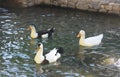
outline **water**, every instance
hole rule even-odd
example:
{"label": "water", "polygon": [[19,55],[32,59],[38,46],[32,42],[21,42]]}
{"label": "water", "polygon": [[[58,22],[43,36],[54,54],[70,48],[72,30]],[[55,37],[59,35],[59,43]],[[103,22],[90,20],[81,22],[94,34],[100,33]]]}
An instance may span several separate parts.
{"label": "water", "polygon": [[[50,7],[36,6],[36,7],[17,9],[13,8],[9,8],[3,9],[4,11],[0,11],[0,43],[0,77],[119,77],[119,69],[113,66],[113,63],[119,59],[120,57],[120,25],[120,21],[119,23],[120,18],[119,16],[113,15],[102,14],[89,12],[79,11],[75,10],[56,7]],[[48,52],[55,47],[59,47],[60,46],[64,48],[64,53],[57,63],[56,64],[42,65],[38,65],[34,62],[34,58],[36,51],[36,47],[38,42],[42,42],[44,45],[44,52],[46,53]],[[86,31],[86,37],[96,35],[101,33],[105,34],[101,45],[91,48],[79,47],[78,41],[80,40],[76,38],[76,34],[82,29]],[[35,24],[37,29],[38,30],[47,29],[53,27],[57,28],[56,29],[55,33],[52,38],[48,39],[31,39],[30,36],[30,32],[26,30],[29,25],[30,24]]]}

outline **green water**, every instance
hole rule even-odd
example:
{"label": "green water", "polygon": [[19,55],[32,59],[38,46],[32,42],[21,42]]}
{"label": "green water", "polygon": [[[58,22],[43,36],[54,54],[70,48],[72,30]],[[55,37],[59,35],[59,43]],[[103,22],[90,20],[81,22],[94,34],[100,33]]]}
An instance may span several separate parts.
{"label": "green water", "polygon": [[[49,7],[37,6],[39,7],[24,8],[20,9],[10,8],[4,8],[8,10],[9,11],[4,12],[0,12],[0,65],[0,77],[119,77],[119,70],[116,68],[111,68],[110,64],[106,63],[104,63],[106,59],[113,58],[116,60],[120,58],[120,21],[119,23],[120,17],[116,15],[111,15],[103,14],[88,12],[74,10],[56,7]],[[42,42],[44,45],[44,52],[46,53],[48,52],[55,47],[59,47],[60,46],[64,48],[64,53],[60,59],[57,61],[58,65],[48,64],[50,65],[38,65],[34,62],[34,58],[36,51],[36,47],[38,42]],[[77,36],[75,35],[82,29],[86,31],[86,37],[96,35],[101,33],[105,34],[101,45],[91,48],[79,47],[79,39],[75,37]],[[37,31],[53,27],[57,28],[52,38],[48,39],[31,39],[30,36],[30,31],[26,30],[29,25],[30,24],[35,24],[37,29]],[[107,67],[108,69],[105,68]]]}

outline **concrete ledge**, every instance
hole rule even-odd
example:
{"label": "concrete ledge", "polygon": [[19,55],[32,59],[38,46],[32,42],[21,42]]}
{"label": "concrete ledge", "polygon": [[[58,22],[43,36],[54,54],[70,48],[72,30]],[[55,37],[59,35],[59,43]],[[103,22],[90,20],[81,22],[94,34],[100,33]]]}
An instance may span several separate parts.
{"label": "concrete ledge", "polygon": [[[44,4],[48,5],[52,5],[64,7],[73,8],[81,10],[85,10],[98,12],[111,13],[120,15],[120,0],[14,0],[15,4],[18,4],[23,7],[30,7],[31,6]],[[9,1],[8,3],[12,1],[13,3],[13,0],[6,0]],[[2,1],[4,0],[0,0]]]}

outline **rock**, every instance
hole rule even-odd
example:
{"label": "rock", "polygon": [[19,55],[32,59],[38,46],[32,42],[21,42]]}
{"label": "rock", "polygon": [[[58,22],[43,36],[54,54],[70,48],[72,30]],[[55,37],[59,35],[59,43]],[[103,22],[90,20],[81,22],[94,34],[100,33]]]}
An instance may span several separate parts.
{"label": "rock", "polygon": [[113,6],[113,10],[120,10],[120,4],[114,4]]}
{"label": "rock", "polygon": [[43,2],[43,0],[37,0],[37,4],[42,4]]}
{"label": "rock", "polygon": [[65,0],[60,0],[60,6],[65,7],[67,7],[67,2],[69,1]]}
{"label": "rock", "polygon": [[6,0],[4,1],[9,1],[4,5],[9,4],[8,6],[11,4],[12,7],[14,4],[23,6],[24,7],[29,7],[31,6],[43,4],[52,5],[58,6],[65,7],[73,8],[81,10],[96,11],[102,12],[109,13],[119,14],[120,16],[120,0]]}
{"label": "rock", "polygon": [[84,10],[88,10],[88,4],[84,1],[80,1],[82,2],[78,2],[76,5],[76,8],[79,9]]}
{"label": "rock", "polygon": [[46,4],[51,4],[51,0],[44,0],[43,3]]}
{"label": "rock", "polygon": [[72,0],[74,1],[70,0],[66,0],[68,1],[67,6],[71,8],[76,8],[76,3],[79,1],[77,0]]}
{"label": "rock", "polygon": [[112,10],[112,6],[110,5],[105,5],[104,8],[109,11]]}
{"label": "rock", "polygon": [[100,9],[105,9],[105,7],[102,3],[102,5],[100,5]]}
{"label": "rock", "polygon": [[92,8],[96,10],[98,10],[100,8],[100,4],[98,2],[95,2],[91,3]]}
{"label": "rock", "polygon": [[99,12],[106,12],[108,11],[104,9],[100,9]]}
{"label": "rock", "polygon": [[59,0],[51,0],[51,4],[53,5],[60,6]]}

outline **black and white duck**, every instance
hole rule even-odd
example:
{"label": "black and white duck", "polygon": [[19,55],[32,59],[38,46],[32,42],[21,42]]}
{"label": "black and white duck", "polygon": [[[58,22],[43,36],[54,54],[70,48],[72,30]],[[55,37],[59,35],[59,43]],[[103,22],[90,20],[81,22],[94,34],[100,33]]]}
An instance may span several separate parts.
{"label": "black and white duck", "polygon": [[30,25],[28,29],[29,30],[31,30],[31,35],[30,33],[31,38],[48,38],[52,36],[55,30],[54,26],[53,28],[50,28],[46,30],[42,30],[37,32],[34,26],[35,25]]}
{"label": "black and white duck", "polygon": [[43,54],[43,44],[41,43],[39,43],[37,48],[37,52],[34,58],[34,61],[38,64],[50,63],[54,63],[55,62],[60,58],[62,53],[63,53],[63,48],[61,47],[52,49],[51,51],[50,49],[50,52],[44,55]]}

